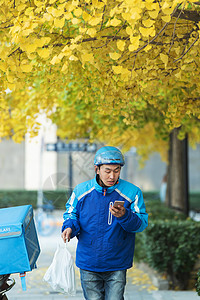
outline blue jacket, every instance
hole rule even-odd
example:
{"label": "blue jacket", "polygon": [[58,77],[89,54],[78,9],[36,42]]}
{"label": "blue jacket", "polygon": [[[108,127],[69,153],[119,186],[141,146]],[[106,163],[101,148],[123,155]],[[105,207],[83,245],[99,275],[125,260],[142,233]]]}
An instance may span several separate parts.
{"label": "blue jacket", "polygon": [[[77,236],[78,240],[76,255],[76,265],[81,269],[98,272],[110,271],[127,269],[132,267],[135,242],[135,233],[143,231],[148,226],[148,216],[145,210],[145,206],[141,190],[134,185],[126,181],[119,179],[118,183],[111,187],[106,188],[100,187],[95,178],[87,181],[76,186],[69,200],[66,205],[66,211],[64,214],[64,219],[62,231],[68,227],[72,228],[72,237]],[[121,200],[125,201],[126,212],[124,216],[119,218],[113,216],[109,211],[109,207],[116,200]]]}

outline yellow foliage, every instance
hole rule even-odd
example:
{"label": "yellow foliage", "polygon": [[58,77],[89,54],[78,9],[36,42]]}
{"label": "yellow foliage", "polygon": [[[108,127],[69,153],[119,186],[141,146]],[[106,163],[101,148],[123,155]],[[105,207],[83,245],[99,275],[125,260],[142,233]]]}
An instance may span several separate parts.
{"label": "yellow foliage", "polygon": [[115,26],[113,27],[118,26],[121,24],[121,20],[120,20],[116,18],[115,18],[111,20],[109,24],[111,25],[109,26]]}
{"label": "yellow foliage", "polygon": [[168,55],[166,55],[162,53],[161,52],[160,57],[161,59],[165,65],[166,67],[168,63]]}
{"label": "yellow foliage", "polygon": [[[39,112],[44,112],[57,124],[59,136],[71,138],[84,137],[115,143],[127,150],[134,145],[143,157],[147,158],[147,153],[156,150],[162,152],[167,142],[167,137],[170,131],[177,126],[182,126],[183,133],[190,133],[192,141],[199,141],[199,92],[200,88],[199,77],[200,54],[198,22],[184,19],[185,1],[162,0],[158,2],[151,0],[84,1],[80,0],[43,0],[18,1],[0,1],[0,40],[1,44],[0,55],[0,107],[1,119],[0,138],[13,135],[13,140],[20,142],[28,130],[33,137],[37,132],[39,125],[35,123]],[[198,6],[192,1],[191,7],[187,5],[187,16],[198,10]],[[9,88],[12,92],[6,93]]]}
{"label": "yellow foliage", "polygon": [[119,50],[124,51],[125,45],[125,41],[118,41],[117,43],[117,47]]}
{"label": "yellow foliage", "polygon": [[121,55],[119,53],[115,52],[113,53],[109,53],[110,57],[114,60],[118,60],[119,59]]}

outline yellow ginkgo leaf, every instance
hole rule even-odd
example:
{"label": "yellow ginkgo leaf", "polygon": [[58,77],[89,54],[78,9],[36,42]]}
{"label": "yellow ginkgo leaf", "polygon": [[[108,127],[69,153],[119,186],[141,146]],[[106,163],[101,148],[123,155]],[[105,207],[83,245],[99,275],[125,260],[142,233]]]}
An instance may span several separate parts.
{"label": "yellow ginkgo leaf", "polygon": [[51,38],[47,38],[43,37],[44,38],[36,39],[34,41],[34,45],[37,47],[42,47],[47,43],[49,43],[50,39]]}
{"label": "yellow ginkgo leaf", "polygon": [[26,5],[25,4],[21,4],[17,6],[17,9],[19,12],[24,10],[26,7]]}
{"label": "yellow ginkgo leaf", "polygon": [[43,49],[38,49],[37,52],[40,57],[44,58],[48,58],[50,54],[50,53],[49,49],[41,48]]}
{"label": "yellow ginkgo leaf", "polygon": [[76,56],[72,55],[69,57],[69,60],[73,61],[77,61],[78,59]]}
{"label": "yellow ginkgo leaf", "polygon": [[140,34],[141,33],[144,37],[153,36],[155,35],[155,30],[154,26],[149,28],[139,27]]}
{"label": "yellow ginkgo leaf", "polygon": [[151,11],[148,11],[149,15],[152,19],[156,19],[158,15],[159,11],[160,10],[155,10]]}
{"label": "yellow ginkgo leaf", "polygon": [[130,12],[124,12],[126,13],[122,13],[122,15],[123,19],[129,21],[131,19],[131,15]]}
{"label": "yellow ginkgo leaf", "polygon": [[124,51],[125,45],[125,41],[120,41],[122,40],[118,41],[117,42],[117,48],[122,51]]}
{"label": "yellow ginkgo leaf", "polygon": [[180,72],[176,73],[175,76],[180,79],[182,74],[181,70]]}
{"label": "yellow ginkgo leaf", "polygon": [[146,19],[148,20],[143,20],[142,22],[145,27],[150,27],[156,22],[150,19]]}
{"label": "yellow ginkgo leaf", "polygon": [[180,53],[181,48],[179,47],[178,47],[174,48],[174,49],[177,55],[181,54]]}
{"label": "yellow ginkgo leaf", "polygon": [[74,12],[73,12],[76,17],[78,17],[82,15],[82,9],[80,7],[76,9],[75,8]]}
{"label": "yellow ginkgo leaf", "polygon": [[27,36],[34,31],[33,30],[31,27],[30,29],[26,29],[22,31],[22,36],[26,37]]}
{"label": "yellow ginkgo leaf", "polygon": [[144,52],[148,52],[152,47],[152,45],[147,45],[144,50],[146,51]]}
{"label": "yellow ginkgo leaf", "polygon": [[65,63],[62,68],[61,71],[64,72],[68,69],[68,62],[65,62]]}
{"label": "yellow ginkgo leaf", "polygon": [[25,11],[25,15],[29,16],[32,12],[33,11],[33,7],[28,7]]}
{"label": "yellow ginkgo leaf", "polygon": [[138,49],[138,46],[135,44],[130,44],[129,47],[129,51],[132,52]]}
{"label": "yellow ginkgo leaf", "polygon": [[187,66],[188,65],[182,65],[181,68],[181,70],[185,70]]}
{"label": "yellow ginkgo leaf", "polygon": [[92,18],[91,21],[90,19],[88,23],[92,26],[96,26],[97,25],[102,21],[102,17],[95,17],[97,18]]}
{"label": "yellow ginkgo leaf", "polygon": [[126,68],[122,68],[121,74],[129,76],[131,75],[131,71],[130,71]]}
{"label": "yellow ginkgo leaf", "polygon": [[127,34],[129,35],[133,35],[133,30],[129,25],[126,29]]}
{"label": "yellow ginkgo leaf", "polygon": [[65,22],[65,17],[64,17],[60,19],[56,19],[55,17],[54,22],[54,26],[60,28],[62,28],[64,26]]}
{"label": "yellow ginkgo leaf", "polygon": [[169,3],[166,1],[165,1],[162,6],[162,10],[163,9],[169,8]]}
{"label": "yellow ginkgo leaf", "polygon": [[173,5],[171,8],[162,8],[163,13],[166,15],[171,15],[173,13],[174,9]]}
{"label": "yellow ginkgo leaf", "polygon": [[13,77],[15,76],[7,75],[7,79],[9,83],[13,83],[15,78]]}
{"label": "yellow ginkgo leaf", "polygon": [[167,16],[163,16],[161,17],[163,21],[167,23],[171,21],[171,16],[169,15],[165,15]]}
{"label": "yellow ginkgo leaf", "polygon": [[6,72],[7,68],[7,64],[4,62],[0,61],[0,70],[3,70],[1,71]]}
{"label": "yellow ginkgo leaf", "polygon": [[161,53],[160,52],[160,57],[164,64],[167,65],[168,63],[168,55]]}
{"label": "yellow ginkgo leaf", "polygon": [[64,14],[64,9],[55,9],[53,8],[51,13],[53,13],[51,14],[55,17],[59,17]]}
{"label": "yellow ginkgo leaf", "polygon": [[123,68],[121,67],[123,66],[112,66],[112,68],[114,72],[114,73],[119,74],[121,73]]}
{"label": "yellow ginkgo leaf", "polygon": [[73,16],[71,12],[66,12],[64,15],[65,19],[68,20],[73,19]]}
{"label": "yellow ginkgo leaf", "polygon": [[79,27],[79,33],[85,33],[87,30],[87,28]]}
{"label": "yellow ginkgo leaf", "polygon": [[27,72],[27,73],[32,71],[32,65],[28,64],[27,65],[23,64],[21,64],[20,67],[23,72]]}
{"label": "yellow ginkgo leaf", "polygon": [[34,53],[27,53],[27,58],[28,56],[29,60],[32,60],[36,58],[36,54]]}
{"label": "yellow ginkgo leaf", "polygon": [[85,53],[87,54],[82,54],[81,57],[83,63],[84,63],[88,61],[90,62],[94,61],[94,58],[92,53]]}
{"label": "yellow ginkgo leaf", "polygon": [[111,20],[110,23],[111,26],[117,26],[121,24],[121,20],[120,20],[116,18],[115,18]]}
{"label": "yellow ginkgo leaf", "polygon": [[139,45],[140,35],[136,36],[134,36],[130,37],[130,40],[131,44],[137,44],[137,48]]}
{"label": "yellow ginkgo leaf", "polygon": [[[96,29],[94,28],[89,28],[86,33],[92,37],[94,37],[96,34]],[[79,28],[79,30],[80,30],[80,29]]]}
{"label": "yellow ginkgo leaf", "polygon": [[34,4],[38,7],[42,6],[44,3],[41,1],[34,0]]}
{"label": "yellow ginkgo leaf", "polygon": [[91,15],[84,11],[82,14],[83,20],[87,22],[91,19]]}
{"label": "yellow ginkgo leaf", "polygon": [[81,22],[80,21],[78,18],[73,18],[71,21],[73,25],[76,25]]}
{"label": "yellow ginkgo leaf", "polygon": [[12,91],[14,91],[16,88],[16,84],[8,82],[7,84],[7,88],[8,88]]}
{"label": "yellow ginkgo leaf", "polygon": [[111,58],[111,59],[115,60],[119,59],[119,58],[121,55],[119,53],[115,52],[113,53],[109,53],[109,55]]}
{"label": "yellow ginkgo leaf", "polygon": [[43,16],[43,20],[45,21],[49,21],[54,18],[53,17],[50,13],[49,13],[44,13]]}
{"label": "yellow ginkgo leaf", "polygon": [[61,59],[56,55],[55,55],[50,62],[50,63],[54,65],[55,64],[60,63]]}

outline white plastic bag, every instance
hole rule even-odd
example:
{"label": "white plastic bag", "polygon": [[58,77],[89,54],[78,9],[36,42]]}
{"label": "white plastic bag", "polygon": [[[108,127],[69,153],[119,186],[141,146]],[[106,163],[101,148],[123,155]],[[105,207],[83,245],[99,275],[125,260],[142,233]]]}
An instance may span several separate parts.
{"label": "white plastic bag", "polygon": [[53,260],[51,264],[45,274],[43,278],[43,280],[50,284],[50,285],[54,290],[72,295],[75,295],[76,293],[75,275],[73,258],[67,248],[66,243],[62,242],[57,245],[57,248],[53,258]]}

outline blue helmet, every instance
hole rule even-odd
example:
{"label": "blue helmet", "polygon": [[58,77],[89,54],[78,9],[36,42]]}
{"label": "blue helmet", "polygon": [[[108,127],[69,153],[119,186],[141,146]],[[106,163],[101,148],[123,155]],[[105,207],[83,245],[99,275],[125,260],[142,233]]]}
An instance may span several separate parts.
{"label": "blue helmet", "polygon": [[125,163],[124,158],[121,152],[118,148],[110,146],[105,146],[101,148],[96,152],[96,154],[94,160],[94,165],[98,166],[104,164],[120,164],[122,167]]}

